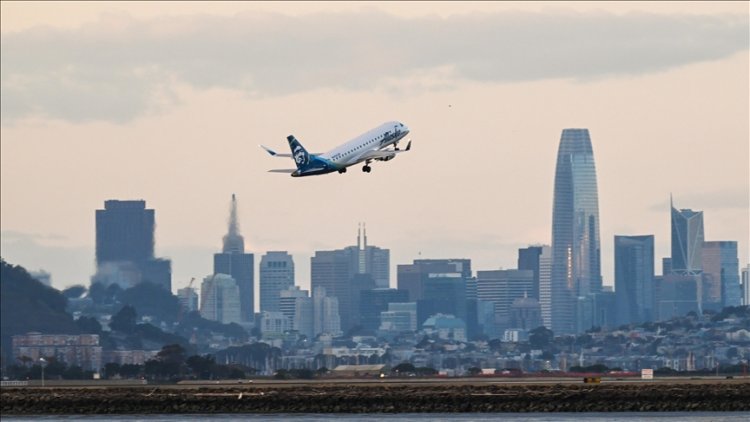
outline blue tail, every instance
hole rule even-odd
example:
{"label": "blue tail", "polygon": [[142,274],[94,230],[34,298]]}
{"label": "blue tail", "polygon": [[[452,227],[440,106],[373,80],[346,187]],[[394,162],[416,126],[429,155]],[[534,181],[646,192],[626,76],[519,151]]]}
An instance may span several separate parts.
{"label": "blue tail", "polygon": [[310,155],[307,151],[293,135],[289,135],[287,139],[289,143],[293,158],[298,169],[303,170],[309,165],[310,161]]}

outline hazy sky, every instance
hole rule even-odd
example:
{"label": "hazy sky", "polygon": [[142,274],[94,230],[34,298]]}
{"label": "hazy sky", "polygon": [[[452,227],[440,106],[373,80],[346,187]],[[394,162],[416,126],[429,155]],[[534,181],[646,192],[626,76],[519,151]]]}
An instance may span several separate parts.
{"label": "hazy sky", "polygon": [[[220,250],[232,192],[237,194],[242,234],[257,263],[266,250],[289,250],[295,257],[298,284],[309,287],[309,258],[315,250],[341,248],[355,243],[358,221],[367,222],[369,243],[391,249],[392,285],[396,283],[395,266],[420,258],[472,258],[474,270],[516,267],[517,248],[551,241],[552,197],[556,153],[562,128],[589,127],[597,166],[604,283],[613,284],[613,235],[655,234],[657,267],[669,251],[669,194],[673,193],[676,207],[704,210],[706,240],[739,240],[741,266],[748,264],[750,99],[749,3],[304,3],[81,3],[1,2],[2,57],[1,194],[2,256],[9,262],[51,272],[55,287],[87,282],[94,269],[94,212],[107,199],[144,199],[156,212],[156,254],[172,258],[174,289],[212,273],[212,254]],[[411,127],[412,151],[386,163],[376,163],[370,175],[359,171],[300,179],[266,172],[270,168],[289,168],[292,162],[268,156],[257,144],[287,150],[285,137],[292,133],[310,150],[323,152],[387,120],[399,120]]]}

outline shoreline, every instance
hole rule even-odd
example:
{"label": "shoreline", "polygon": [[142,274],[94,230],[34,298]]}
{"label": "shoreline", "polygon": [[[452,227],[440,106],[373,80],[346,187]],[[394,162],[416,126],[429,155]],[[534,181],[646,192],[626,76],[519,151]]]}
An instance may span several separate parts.
{"label": "shoreline", "polygon": [[475,385],[332,385],[323,383],[299,386],[193,386],[91,387],[47,387],[1,388],[0,393],[0,415],[8,416],[41,415],[171,414],[256,413],[316,414],[329,413],[474,413],[623,412],[738,411],[750,411],[750,382],[686,384],[596,384],[505,385],[501,384]]}

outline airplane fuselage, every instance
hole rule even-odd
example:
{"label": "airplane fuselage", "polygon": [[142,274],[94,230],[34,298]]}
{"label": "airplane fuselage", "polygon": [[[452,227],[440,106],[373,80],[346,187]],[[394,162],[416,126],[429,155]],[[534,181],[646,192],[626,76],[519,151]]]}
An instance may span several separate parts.
{"label": "airplane fuselage", "polygon": [[[397,121],[391,121],[383,124],[323,154],[309,154],[307,166],[298,169],[291,173],[292,177],[319,175],[334,172],[344,172],[347,167],[363,162],[368,163],[373,160],[379,160],[386,161],[394,157],[392,156],[375,157],[374,152],[383,150],[399,141],[409,133],[408,127]],[[293,157],[297,163],[306,158],[301,158],[292,146]]]}

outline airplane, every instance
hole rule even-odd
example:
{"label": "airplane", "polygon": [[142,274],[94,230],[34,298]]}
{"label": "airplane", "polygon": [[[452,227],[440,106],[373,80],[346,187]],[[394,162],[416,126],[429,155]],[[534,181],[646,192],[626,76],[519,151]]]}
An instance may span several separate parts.
{"label": "airplane", "polygon": [[[395,121],[385,123],[325,153],[309,153],[293,135],[289,135],[287,138],[292,154],[284,154],[278,153],[265,146],[259,145],[272,156],[294,158],[297,169],[273,169],[268,172],[289,174],[293,177],[299,177],[325,174],[334,172],[345,173],[348,167],[364,162],[363,172],[369,173],[371,169],[370,162],[375,161],[387,161],[393,159],[397,154],[411,150],[411,140],[408,141],[406,148],[402,150],[398,148],[398,142],[410,132],[408,127],[402,123]],[[392,149],[387,147],[393,145]]]}

